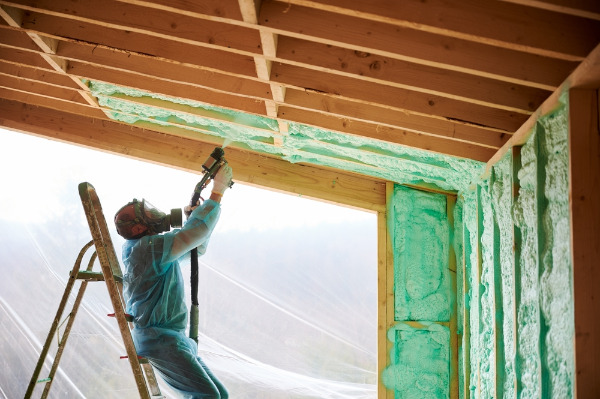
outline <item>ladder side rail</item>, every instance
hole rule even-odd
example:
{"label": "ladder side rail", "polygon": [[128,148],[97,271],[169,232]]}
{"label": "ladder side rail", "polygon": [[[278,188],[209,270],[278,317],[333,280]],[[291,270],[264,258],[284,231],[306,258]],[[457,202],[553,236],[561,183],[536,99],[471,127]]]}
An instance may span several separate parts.
{"label": "ladder side rail", "polygon": [[[86,216],[96,249],[115,314],[127,354],[128,358],[136,383],[141,398],[146,399],[150,399],[150,396],[129,328],[124,311],[124,306],[122,298],[122,292],[117,285],[114,276],[114,262],[110,262],[109,255],[110,249],[114,250],[111,244],[108,251],[102,234],[98,220],[98,212],[103,220],[104,219],[99,202],[95,194],[95,201],[90,192],[96,192],[91,184],[82,182],[79,186],[79,192]],[[119,266],[117,275],[121,274]]]}
{"label": "ladder side rail", "polygon": [[[122,279],[123,275],[120,263],[117,258],[106,220],[96,191],[93,188],[88,190],[89,195],[94,207],[95,215],[99,215],[102,217],[95,217],[102,237],[106,247],[106,251],[113,275],[121,278],[115,281],[120,293],[122,303],[124,304],[123,289]],[[162,396],[154,371],[151,365],[147,363],[142,363],[141,366],[146,377],[148,385],[153,396]],[[133,328],[132,322],[127,326]],[[130,329],[128,329],[129,335],[130,333]]]}
{"label": "ladder side rail", "polygon": [[24,397],[26,399],[31,398],[40,373],[47,356],[49,349],[60,324],[61,319],[69,297],[75,283],[82,259],[85,253],[93,244],[93,240],[85,245],[81,250],[75,263],[65,287],[65,290],[49,332],[44,345],[41,350],[39,358],[30,381]]}
{"label": "ladder side rail", "polygon": [[[57,353],[56,354],[48,377],[49,381],[45,385],[41,398],[41,399],[45,399],[48,395],[61,358],[65,348],[78,311],[87,287],[88,281],[84,280],[81,284],[76,298],[71,311],[69,319],[65,327],[62,339],[58,343]],[[94,252],[91,257],[88,263],[87,271],[91,271],[97,256],[96,252]]]}
{"label": "ladder side rail", "polygon": [[112,272],[114,276],[122,277],[123,275],[121,267],[116,255],[106,220],[104,216],[98,196],[93,186],[89,185],[92,188],[88,190],[89,197],[93,205],[94,213],[99,231],[106,249],[107,258],[110,264]]}

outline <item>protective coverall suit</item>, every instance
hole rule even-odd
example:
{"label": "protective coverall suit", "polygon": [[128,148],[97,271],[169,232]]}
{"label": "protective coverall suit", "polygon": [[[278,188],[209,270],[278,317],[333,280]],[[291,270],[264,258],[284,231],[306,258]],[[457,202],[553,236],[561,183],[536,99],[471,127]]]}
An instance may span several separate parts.
{"label": "protective coverall suit", "polygon": [[227,398],[228,394],[225,388],[206,366],[197,354],[197,344],[185,334],[188,318],[188,310],[184,300],[184,283],[178,259],[193,248],[198,246],[198,254],[204,254],[207,245],[220,213],[220,204],[212,200],[207,200],[194,210],[182,228],[161,234],[147,236],[137,239],[127,240],[123,246],[122,258],[125,267],[124,282],[124,295],[127,313],[133,315],[135,328],[131,331],[138,354],[148,359],[152,365],[167,383],[186,398]]}

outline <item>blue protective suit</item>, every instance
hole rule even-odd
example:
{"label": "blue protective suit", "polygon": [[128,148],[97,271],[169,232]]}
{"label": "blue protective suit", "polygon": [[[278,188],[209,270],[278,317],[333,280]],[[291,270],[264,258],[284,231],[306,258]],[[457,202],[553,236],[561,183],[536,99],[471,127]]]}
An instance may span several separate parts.
{"label": "blue protective suit", "polygon": [[198,247],[198,254],[204,254],[207,245],[220,213],[220,204],[211,200],[206,200],[203,204],[194,210],[182,228],[165,233],[126,241],[123,247],[122,257],[125,268],[124,281],[124,296],[126,304],[126,312],[134,316],[134,328],[131,333],[139,356],[146,357],[168,384],[187,398],[227,398],[228,394],[225,388],[212,374],[197,354],[197,344],[185,334],[188,321],[188,311],[184,298],[184,283],[178,260],[194,247]]}

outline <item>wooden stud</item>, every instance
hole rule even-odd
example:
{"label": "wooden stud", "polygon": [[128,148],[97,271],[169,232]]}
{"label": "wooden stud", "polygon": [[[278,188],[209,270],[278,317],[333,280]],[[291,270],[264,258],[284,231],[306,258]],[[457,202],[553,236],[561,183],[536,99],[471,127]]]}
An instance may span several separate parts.
{"label": "wooden stud", "polygon": [[[390,326],[389,315],[389,308],[391,307],[393,312],[393,295],[391,302],[389,299],[390,295],[389,288],[389,270],[391,267],[393,272],[393,266],[389,263],[392,256],[390,240],[388,233],[387,215],[389,211],[381,211],[377,213],[378,255],[378,303],[377,354],[377,398],[382,399],[387,399],[386,389],[382,381],[381,377],[384,370],[389,364],[389,353],[391,346],[387,338],[387,332]],[[386,201],[390,200],[389,187],[393,183],[386,183]]]}
{"label": "wooden stud", "polygon": [[[463,351],[464,377],[463,385],[464,399],[470,399],[470,382],[471,373],[470,352],[471,344],[470,346],[471,335],[470,331],[471,327],[470,322],[470,314],[471,304],[467,305],[465,304],[463,311]],[[457,266],[463,268],[463,295],[468,296],[471,302],[474,300],[469,282],[469,274],[470,270],[467,267],[467,256],[470,256],[470,252],[466,249],[472,247],[468,230],[464,226],[464,219],[465,207],[463,207],[463,224],[461,227],[460,232],[463,236],[463,244],[462,265]]]}
{"label": "wooden stud", "polygon": [[[493,293],[494,297],[493,304],[494,345],[495,369],[494,373],[495,379],[494,384],[495,388],[494,393],[495,398],[504,398],[504,382],[506,377],[505,370],[505,356],[504,333],[503,323],[504,321],[502,279],[500,248],[500,234],[496,216],[492,219],[493,241],[492,247],[493,253],[492,261],[493,285]],[[495,170],[492,170],[491,176],[489,182],[490,207],[493,209],[492,188],[496,180]]]}
{"label": "wooden stud", "polygon": [[570,180],[569,188],[571,231],[571,246],[573,269],[575,332],[575,397],[585,398],[600,397],[600,367],[598,361],[600,357],[600,319],[597,314],[600,307],[600,296],[598,292],[600,285],[600,269],[597,264],[600,257],[600,126],[600,101],[597,89],[570,89],[569,94],[569,166]]}
{"label": "wooden stud", "polygon": [[[385,219],[386,233],[386,246],[385,259],[386,263],[385,276],[385,282],[386,286],[381,288],[385,294],[384,298],[380,297],[383,301],[380,307],[380,311],[385,313],[385,319],[386,323],[382,332],[384,336],[380,336],[380,340],[385,342],[385,351],[383,359],[379,359],[383,366],[388,365],[390,360],[389,355],[393,347],[394,343],[387,339],[387,331],[395,325],[394,272],[394,256],[395,250],[393,246],[393,237],[389,234],[390,223],[394,223],[389,219],[393,213],[393,197],[395,184],[391,182],[386,182],[386,215]],[[378,397],[380,399],[394,399],[395,395],[394,391],[389,389],[385,389],[380,380],[378,385],[381,388]],[[381,355],[381,351],[378,353]],[[381,376],[380,372],[378,375]]]}
{"label": "wooden stud", "polygon": [[[449,395],[450,399],[459,399],[459,336],[457,332],[457,269],[456,256],[451,238],[454,235],[450,233],[448,237],[449,241],[448,266],[450,273],[450,291],[449,293],[452,305],[450,314],[451,314],[449,325],[450,351],[449,358],[450,362],[449,371]],[[454,209],[456,205],[456,196],[448,195],[446,197],[448,225],[451,229],[454,225]]]}
{"label": "wooden stud", "polygon": [[[512,278],[513,295],[512,300],[513,306],[512,310],[513,316],[512,324],[513,332],[514,352],[509,355],[513,358],[516,378],[513,383],[515,393],[520,392],[520,378],[518,362],[518,312],[520,303],[521,291],[521,269],[519,256],[521,248],[521,241],[520,230],[513,224],[512,234],[513,240],[512,261],[513,265],[513,269],[511,274]],[[516,146],[511,149],[511,169],[510,173],[511,183],[511,214],[514,215],[513,209],[519,194],[519,187],[518,172],[521,167],[521,146]]]}
{"label": "wooden stud", "polygon": [[[471,265],[478,268],[478,280],[476,284],[480,285],[482,272],[483,260],[481,241],[483,230],[483,212],[481,198],[481,186],[477,183],[476,190],[476,210],[477,230],[476,234],[477,240],[477,265]],[[479,302],[479,317],[478,315],[479,322],[475,329],[476,331],[476,339],[480,341],[479,346],[481,350],[481,289],[477,298],[471,298]],[[476,367],[477,375],[476,396],[477,398],[481,397],[481,368],[480,359],[478,359]]]}

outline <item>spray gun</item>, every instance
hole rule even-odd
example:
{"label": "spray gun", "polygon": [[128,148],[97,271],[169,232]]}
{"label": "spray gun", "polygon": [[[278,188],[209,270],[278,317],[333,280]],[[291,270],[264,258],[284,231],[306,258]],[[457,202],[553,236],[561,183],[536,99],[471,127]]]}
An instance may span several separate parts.
{"label": "spray gun", "polygon": [[[191,201],[190,206],[192,207],[197,206],[200,198],[201,192],[216,175],[220,168],[227,163],[224,156],[224,151],[222,147],[216,147],[206,161],[202,165],[203,172],[204,174],[200,182],[196,185]],[[233,183],[232,181],[228,187],[232,187]]]}
{"label": "spray gun", "polygon": [[[198,297],[198,255],[197,248],[193,248],[190,255],[191,265],[190,283],[191,287],[191,304],[189,322],[189,337],[198,343],[199,306]],[[224,151],[222,147],[216,147],[206,161],[202,165],[204,175],[201,180],[196,186],[191,200],[190,207],[197,206],[202,191],[215,176],[222,166],[227,163],[224,157]],[[233,182],[230,182],[229,187],[232,187]]]}

